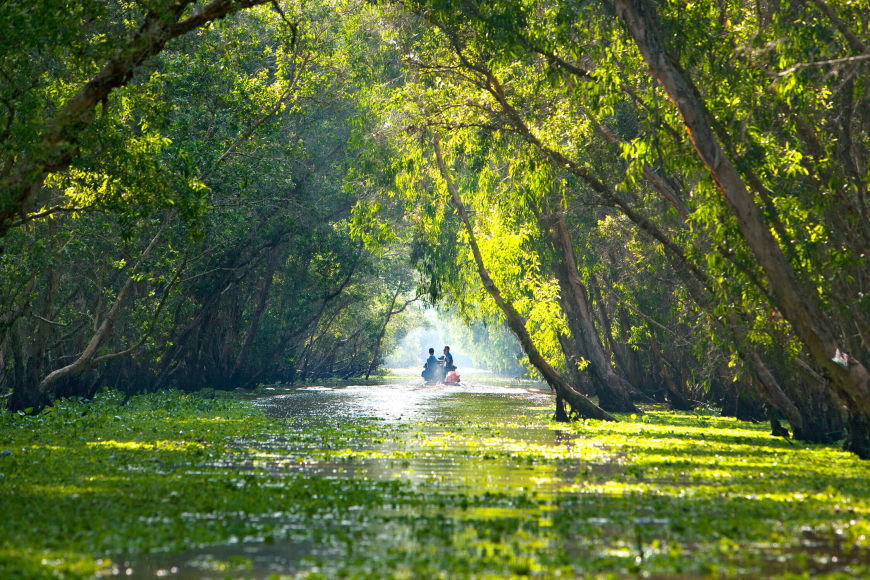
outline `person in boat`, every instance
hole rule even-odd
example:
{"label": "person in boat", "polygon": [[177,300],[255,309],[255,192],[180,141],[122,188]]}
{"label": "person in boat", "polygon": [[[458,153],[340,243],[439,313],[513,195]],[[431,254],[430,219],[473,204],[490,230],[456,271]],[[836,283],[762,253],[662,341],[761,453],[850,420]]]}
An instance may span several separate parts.
{"label": "person in boat", "polygon": [[450,352],[450,347],[445,344],[443,351],[443,357],[445,364],[445,371],[448,372],[456,370],[456,368],[453,363],[453,358]]}
{"label": "person in boat", "polygon": [[434,382],[440,379],[441,369],[438,359],[434,355],[434,348],[429,348],[429,356],[424,366],[424,371],[420,374],[426,382]]}

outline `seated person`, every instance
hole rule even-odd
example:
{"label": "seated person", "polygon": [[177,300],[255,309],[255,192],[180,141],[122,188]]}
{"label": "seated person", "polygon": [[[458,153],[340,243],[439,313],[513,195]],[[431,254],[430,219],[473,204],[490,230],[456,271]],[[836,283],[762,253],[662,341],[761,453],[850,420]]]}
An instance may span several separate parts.
{"label": "seated person", "polygon": [[438,359],[434,355],[434,348],[429,348],[429,356],[424,366],[424,371],[420,374],[426,382],[433,382],[439,380],[441,377],[441,370]]}
{"label": "seated person", "polygon": [[449,372],[450,371],[457,370],[453,363],[453,358],[450,352],[450,347],[445,345],[443,350],[444,354],[442,358],[444,359],[445,363],[445,371]]}

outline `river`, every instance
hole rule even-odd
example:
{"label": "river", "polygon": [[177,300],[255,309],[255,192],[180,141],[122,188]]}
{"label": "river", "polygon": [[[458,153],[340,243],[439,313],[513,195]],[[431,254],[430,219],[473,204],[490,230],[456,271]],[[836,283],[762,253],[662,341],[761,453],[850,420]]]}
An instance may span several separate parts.
{"label": "river", "polygon": [[[678,415],[649,409],[644,417],[625,417],[620,425],[589,422],[565,427],[550,421],[554,399],[541,385],[513,386],[473,384],[427,387],[414,383],[356,386],[305,386],[258,399],[253,404],[287,428],[280,432],[231,442],[238,452],[203,463],[202,469],[227,469],[257,475],[279,489],[283,480],[336,483],[322,494],[322,509],[260,514],[257,521],[266,532],[179,554],[129,554],[113,572],[132,578],[215,579],[234,578],[395,578],[552,577],[612,573],[620,577],[703,578],[724,574],[743,578],[772,577],[788,572],[839,572],[864,569],[870,559],[865,549],[849,550],[830,532],[832,521],[849,521],[820,510],[814,522],[792,513],[791,504],[757,495],[766,464],[770,475],[777,463],[770,460],[793,451],[784,443],[765,435],[764,428],[706,414]],[[333,509],[335,490],[383,490],[383,500]],[[802,497],[802,484],[815,476],[802,467],[791,482],[779,477],[766,488]],[[749,445],[764,452],[750,463],[740,457]]]}

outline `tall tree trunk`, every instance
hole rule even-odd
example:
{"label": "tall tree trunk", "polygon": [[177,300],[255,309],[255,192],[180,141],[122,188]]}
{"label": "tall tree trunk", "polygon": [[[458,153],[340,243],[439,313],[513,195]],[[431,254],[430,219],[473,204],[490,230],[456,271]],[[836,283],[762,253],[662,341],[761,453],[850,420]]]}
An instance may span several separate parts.
{"label": "tall tree trunk", "polygon": [[604,351],[592,318],[591,306],[585,286],[581,280],[572,242],[563,213],[559,212],[553,221],[551,229],[553,243],[558,259],[555,265],[561,292],[561,304],[574,340],[579,341],[584,358],[589,362],[589,370],[595,382],[601,408],[611,412],[640,412],[631,401],[631,392],[637,390],[614,373]]}
{"label": "tall tree trunk", "polygon": [[[612,360],[610,347],[613,345],[612,330],[610,321],[605,302],[601,291],[598,284],[597,278],[594,273],[591,273],[589,278],[590,286],[594,295],[594,299],[599,308],[601,327],[605,340],[603,344],[605,355],[608,361]],[[615,349],[613,349],[614,353],[618,356]]]}
{"label": "tall tree trunk", "polygon": [[654,363],[659,374],[664,381],[667,389],[669,402],[672,407],[677,410],[686,411],[690,410],[694,407],[687,399],[677,384],[675,384],[669,373],[665,362],[661,354],[655,335],[654,329],[648,325],[648,333],[650,340],[651,351]]}
{"label": "tall tree trunk", "polygon": [[589,397],[595,396],[596,392],[593,383],[589,380],[587,375],[580,368],[583,358],[576,341],[571,336],[559,333],[558,338],[566,363],[568,375],[571,379],[575,389]]}
{"label": "tall tree trunk", "polygon": [[[794,403],[780,387],[770,371],[761,358],[756,352],[751,351],[749,355],[752,369],[760,384],[759,395],[772,408],[781,412],[790,423],[795,439],[804,439],[804,418]],[[771,421],[772,431],[777,431],[777,423]]]}
{"label": "tall tree trunk", "polygon": [[392,310],[396,302],[401,291],[401,287],[398,287],[386,312],[384,322],[379,331],[376,341],[373,356],[366,372],[365,379],[368,380],[378,361],[379,352],[381,344],[391,317],[394,314]]}
{"label": "tall tree trunk", "polygon": [[256,337],[258,331],[260,318],[265,310],[268,303],[268,298],[275,272],[279,263],[278,257],[279,251],[277,247],[272,249],[272,254],[269,259],[263,284],[249,325],[241,348],[234,365],[230,378],[230,383],[236,381],[244,366],[253,343]]}
{"label": "tall tree trunk", "polygon": [[464,225],[483,287],[491,296],[505,317],[508,325],[519,341],[530,361],[541,374],[557,395],[569,403],[574,410],[580,417],[616,421],[612,416],[571,387],[564,377],[547,362],[534,344],[526,328],[526,322],[510,303],[506,302],[485,267],[468,215],[444,163],[438,138],[434,142],[437,166],[446,184],[453,203]]}
{"label": "tall tree trunk", "polygon": [[644,0],[615,0],[616,11],[623,21],[655,78],[668,94],[680,113],[696,151],[709,170],[736,220],[747,244],[764,272],[772,294],[772,299],[808,350],[816,364],[832,378],[840,394],[848,403],[852,414],[850,436],[845,447],[865,459],[870,458],[870,373],[864,365],[855,360],[844,369],[832,360],[838,347],[835,331],[812,295],[800,282],[775,238],[772,234],[739,173],[720,144],[712,129],[699,93],[684,74],[680,65],[669,57],[657,26],[653,7]]}
{"label": "tall tree trunk", "polygon": [[402,307],[394,311],[393,309],[401,291],[401,284],[397,289],[395,294],[387,311],[384,322],[379,332],[376,342],[373,356],[365,375],[367,381],[370,375],[377,364],[381,345],[387,328],[392,316],[402,313],[408,305],[416,301],[418,297],[412,299],[405,302]]}
{"label": "tall tree trunk", "polygon": [[118,313],[125,298],[135,282],[141,265],[147,259],[166,227],[170,225],[176,214],[173,209],[166,223],[154,237],[141,255],[139,260],[131,270],[130,275],[118,294],[115,301],[103,320],[99,328],[92,337],[85,349],[73,363],[49,373],[39,384],[39,390],[42,395],[47,395],[58,381],[74,376],[86,369],[111,331]]}

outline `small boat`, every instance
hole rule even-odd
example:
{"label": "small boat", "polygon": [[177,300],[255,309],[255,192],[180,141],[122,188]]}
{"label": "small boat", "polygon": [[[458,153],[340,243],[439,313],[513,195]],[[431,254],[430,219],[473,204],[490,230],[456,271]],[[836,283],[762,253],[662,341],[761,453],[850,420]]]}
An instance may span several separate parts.
{"label": "small boat", "polygon": [[455,370],[445,371],[444,367],[437,369],[436,374],[438,376],[424,380],[424,385],[435,385],[439,384],[450,385],[456,385],[460,384],[461,377]]}

